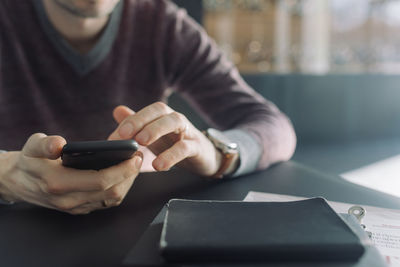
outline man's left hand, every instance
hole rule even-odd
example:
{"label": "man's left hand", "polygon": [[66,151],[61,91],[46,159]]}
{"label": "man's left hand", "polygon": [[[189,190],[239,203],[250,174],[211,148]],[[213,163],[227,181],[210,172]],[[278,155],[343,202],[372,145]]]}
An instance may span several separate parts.
{"label": "man's left hand", "polygon": [[[211,176],[217,172],[220,166],[222,157],[220,153],[206,136],[201,132],[182,114],[175,111],[163,102],[157,102],[144,108],[136,113],[125,106],[119,106],[113,111],[114,118],[119,124],[116,130],[110,135],[109,140],[134,139],[142,146],[149,148],[156,156],[152,161],[152,165],[156,171],[165,171],[177,164],[200,175],[207,176]],[[146,153],[144,153],[143,165],[146,166]]]}

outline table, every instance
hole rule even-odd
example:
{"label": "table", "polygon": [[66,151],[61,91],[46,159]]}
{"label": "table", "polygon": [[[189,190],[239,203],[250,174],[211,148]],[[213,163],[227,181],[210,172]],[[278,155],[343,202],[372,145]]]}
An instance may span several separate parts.
{"label": "table", "polygon": [[305,196],[322,196],[330,200],[379,206],[389,208],[400,209],[400,199],[349,183],[339,177],[324,174],[292,161],[273,166],[267,170],[236,179],[220,181],[201,178],[182,170],[177,169],[163,173],[151,173],[141,174],[136,180],[125,200],[119,207],[98,211],[88,215],[75,216],[26,204],[20,204],[0,207],[0,266],[118,266],[138,240],[149,224],[168,200],[172,198],[181,198],[227,200],[242,200],[246,195],[248,191],[258,191]]}

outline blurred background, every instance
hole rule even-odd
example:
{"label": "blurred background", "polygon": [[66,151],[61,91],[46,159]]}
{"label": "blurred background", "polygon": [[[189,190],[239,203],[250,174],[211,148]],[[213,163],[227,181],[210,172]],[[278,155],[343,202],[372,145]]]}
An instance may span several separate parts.
{"label": "blurred background", "polygon": [[[229,58],[236,64],[246,81],[257,91],[278,105],[292,120],[298,136],[298,145],[294,160],[304,163],[322,171],[340,175],[346,179],[396,195],[400,197],[400,157],[396,157],[400,152],[400,30],[400,0],[175,0],[177,4],[183,7],[201,24]],[[193,114],[189,106],[176,96],[170,98],[171,105],[187,114]],[[207,127],[200,118],[194,117],[197,126],[201,128]]]}
{"label": "blurred background", "polygon": [[400,1],[364,0],[208,0],[203,0],[204,11],[203,22],[208,32],[243,73],[289,73],[293,72],[322,74],[331,73],[398,73],[400,69],[400,37],[398,33],[400,28]]}

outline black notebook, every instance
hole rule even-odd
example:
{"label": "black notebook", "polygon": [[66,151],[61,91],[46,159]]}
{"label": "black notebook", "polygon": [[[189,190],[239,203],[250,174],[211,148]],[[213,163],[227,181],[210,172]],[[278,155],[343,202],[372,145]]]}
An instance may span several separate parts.
{"label": "black notebook", "polygon": [[364,246],[357,235],[348,225],[329,205],[324,198],[313,198],[307,200],[288,202],[254,202],[171,200],[167,206],[167,211],[161,235],[160,246],[162,256],[169,262],[236,262],[240,261],[269,262],[333,262],[356,262],[364,253]]}

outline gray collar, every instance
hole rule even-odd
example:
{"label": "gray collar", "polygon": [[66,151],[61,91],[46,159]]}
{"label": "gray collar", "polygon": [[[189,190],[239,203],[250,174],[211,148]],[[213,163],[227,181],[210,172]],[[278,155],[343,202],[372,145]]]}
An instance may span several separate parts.
{"label": "gray collar", "polygon": [[31,2],[33,2],[41,25],[44,31],[57,50],[79,75],[84,76],[99,65],[109,53],[117,36],[123,8],[123,1],[120,1],[115,8],[100,38],[92,49],[87,54],[81,54],[71,47],[68,43],[57,31],[49,20],[46,13],[42,0],[36,0]]}

